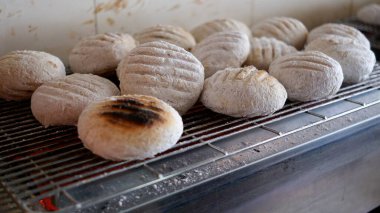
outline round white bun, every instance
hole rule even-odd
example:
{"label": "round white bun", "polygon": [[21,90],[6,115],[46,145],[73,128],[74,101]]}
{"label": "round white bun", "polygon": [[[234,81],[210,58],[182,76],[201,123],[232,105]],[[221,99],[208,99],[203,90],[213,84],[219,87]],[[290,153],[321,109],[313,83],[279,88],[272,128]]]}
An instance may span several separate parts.
{"label": "round white bun", "polygon": [[286,89],[289,99],[303,102],[321,99],[336,94],[341,86],[343,81],[343,73],[340,64],[332,58],[319,51],[305,51],[291,54],[277,58],[270,66],[269,73],[280,81]]}
{"label": "round white bun", "polygon": [[196,43],[194,38],[191,33],[178,26],[168,25],[157,25],[155,26],[149,27],[142,30],[141,32],[134,34],[134,37],[139,44],[142,44],[153,41],[161,40],[174,44],[187,50],[191,50],[195,45]]}
{"label": "round white bun", "polygon": [[132,160],[149,158],[174,146],[180,137],[183,131],[183,123],[181,117],[173,107],[158,99],[150,96],[136,95],[129,95],[127,96],[115,96],[99,102],[95,102],[86,107],[79,118],[78,125],[78,129],[79,137],[82,141],[85,147],[90,150],[95,154],[107,159],[116,161],[123,160]]}
{"label": "round white bun", "polygon": [[251,48],[250,53],[246,61],[245,60],[245,65],[252,65],[261,70],[268,70],[270,63],[278,57],[292,53],[297,52],[297,49],[294,47],[274,38],[261,37],[259,38],[255,37],[251,39]]}
{"label": "round white bun", "polygon": [[182,48],[170,43],[163,41],[153,41],[141,45],[132,50],[120,64],[117,69],[117,73],[120,81],[121,94],[137,94],[154,96],[166,102],[175,108],[182,115],[195,104],[199,97],[203,87],[204,81],[204,69],[202,65],[193,55]]}
{"label": "round white bun", "polygon": [[380,25],[380,4],[372,3],[374,4],[369,4],[361,8],[357,13],[357,17],[359,20],[369,24]]}
{"label": "round white bun", "polygon": [[69,56],[69,63],[71,70],[75,73],[105,75],[113,74],[116,69],[118,64],[125,56],[128,52],[136,46],[133,37],[128,34],[112,33],[106,33],[87,37],[78,42],[74,47],[71,52]]}
{"label": "round white bun", "polygon": [[242,22],[239,21],[234,19],[215,19],[210,21],[209,21],[202,24],[194,28],[191,32],[196,40],[198,42],[215,33],[221,32],[225,32],[234,31],[245,33],[248,37],[251,37],[251,32],[247,25]]}
{"label": "round white bun", "polygon": [[215,33],[204,39],[199,43],[195,46],[192,52],[196,58],[200,60],[205,70],[205,78],[212,76],[215,73],[228,67],[240,67],[248,57],[250,50],[250,45],[248,36],[246,34],[239,32],[218,32],[220,33]]}
{"label": "round white bun", "polygon": [[376,62],[376,58],[374,53],[372,51],[356,41],[350,38],[332,35],[326,35],[328,36],[323,36],[314,40],[308,45],[306,46],[305,50],[313,50],[322,52],[331,57],[340,63],[344,76],[343,82],[348,84],[357,83],[367,79],[372,71]]}
{"label": "round white bun", "polygon": [[369,40],[365,37],[365,35],[358,30],[353,27],[347,25],[334,23],[327,23],[315,28],[311,31],[310,32],[307,39],[307,43],[309,43],[316,39],[325,35],[334,35],[338,36],[347,37],[355,40],[356,41],[369,49],[370,48],[370,44]]}
{"label": "round white bun", "polygon": [[304,24],[300,21],[296,19],[288,17],[274,17],[266,19],[251,27],[253,37],[272,37],[282,41],[298,49],[302,49],[307,39],[308,31]]}
{"label": "round white bun", "polygon": [[201,98],[202,103],[208,108],[216,112],[234,117],[250,117],[261,116],[271,114],[283,107],[287,98],[287,94],[285,88],[273,77],[269,75],[266,71],[258,70],[252,66],[248,66],[243,68],[229,68],[219,71],[209,78],[206,79],[204,89]]}
{"label": "round white bun", "polygon": [[45,83],[38,88],[33,94],[31,100],[31,109],[34,116],[39,122],[45,126],[54,125],[76,125],[79,116],[83,109],[90,103],[104,99],[111,96],[119,95],[120,93],[119,89],[110,81],[102,77],[90,74],[73,74],[62,79]]}
{"label": "round white bun", "polygon": [[24,50],[20,51],[13,51],[5,55],[0,58],[0,98],[8,100],[25,100],[30,98],[35,89],[37,89],[43,83],[54,80],[64,78],[66,74],[64,65],[60,59],[48,53],[36,51]]}

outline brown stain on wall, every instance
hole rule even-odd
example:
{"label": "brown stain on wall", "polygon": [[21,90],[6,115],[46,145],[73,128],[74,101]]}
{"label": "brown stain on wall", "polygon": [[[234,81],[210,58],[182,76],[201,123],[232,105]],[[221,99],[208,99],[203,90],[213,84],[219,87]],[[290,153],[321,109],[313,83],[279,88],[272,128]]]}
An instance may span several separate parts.
{"label": "brown stain on wall", "polygon": [[13,17],[17,15],[20,16],[20,15],[22,11],[23,10],[16,10],[18,11],[10,12],[9,12],[7,17],[9,17],[7,18]]}
{"label": "brown stain on wall", "polygon": [[16,36],[16,33],[14,28],[12,26],[10,32],[11,36]]}
{"label": "brown stain on wall", "polygon": [[128,1],[126,0],[115,0],[105,3],[101,3],[96,6],[94,12],[96,14],[105,11],[110,11],[112,10],[117,13],[121,10],[126,8],[128,5]]}
{"label": "brown stain on wall", "polygon": [[28,32],[30,32],[30,33],[35,31],[39,28],[36,26],[29,25],[28,28]]}
{"label": "brown stain on wall", "polygon": [[180,8],[180,4],[177,4],[175,5],[169,9],[168,10],[168,11],[172,11]]}
{"label": "brown stain on wall", "polygon": [[89,19],[91,20],[87,20],[81,23],[84,25],[88,25],[93,24],[95,23],[94,19]]}
{"label": "brown stain on wall", "polygon": [[78,35],[78,33],[74,31],[70,31],[68,34],[69,38],[75,40],[77,39]]}
{"label": "brown stain on wall", "polygon": [[113,26],[115,22],[114,19],[110,18],[109,16],[106,20],[108,24],[108,25]]}
{"label": "brown stain on wall", "polygon": [[199,5],[202,5],[205,1],[206,0],[194,0],[194,4],[195,3]]}

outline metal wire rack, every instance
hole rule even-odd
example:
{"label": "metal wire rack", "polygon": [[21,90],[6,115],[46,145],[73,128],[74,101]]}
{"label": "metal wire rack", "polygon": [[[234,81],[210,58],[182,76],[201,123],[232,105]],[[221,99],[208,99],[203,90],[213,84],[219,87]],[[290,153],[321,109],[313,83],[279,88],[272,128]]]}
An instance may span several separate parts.
{"label": "metal wire rack", "polygon": [[[239,162],[236,156],[250,149],[256,150],[260,161],[260,154],[259,145],[269,145],[270,141],[330,120],[380,103],[380,66],[377,64],[369,79],[361,83],[344,87],[335,95],[327,99],[304,103],[292,102],[287,103],[283,109],[269,116],[252,118],[233,118],[212,112],[199,104],[195,106],[183,117],[184,125],[184,133],[175,147],[153,158],[140,161],[131,161],[113,162],[102,159],[94,155],[83,147],[77,136],[76,127],[54,127],[44,128],[33,117],[30,110],[29,101],[15,102],[0,101],[0,210],[5,212],[34,211],[81,211],[97,203],[115,201],[119,209],[134,209],[146,203],[191,186],[211,179],[210,173],[199,170],[199,174],[205,179],[188,177],[187,171],[194,171],[211,162],[218,163],[218,169],[212,177],[216,177],[245,166],[245,162]],[[247,132],[256,136],[240,143],[229,144],[227,139],[237,134],[243,140]],[[169,185],[164,188],[158,188],[158,183],[165,183]],[[147,190],[144,194],[141,190]]]}

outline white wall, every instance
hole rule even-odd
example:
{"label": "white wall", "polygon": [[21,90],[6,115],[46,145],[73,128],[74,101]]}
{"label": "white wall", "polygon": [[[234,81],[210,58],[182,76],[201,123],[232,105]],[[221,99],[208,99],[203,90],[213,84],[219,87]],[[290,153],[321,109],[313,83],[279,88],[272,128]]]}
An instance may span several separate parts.
{"label": "white wall", "polygon": [[271,16],[282,15],[292,16],[303,21],[306,25],[310,29],[322,23],[353,15],[361,6],[371,2],[380,3],[380,0],[246,0],[0,0],[0,56],[15,49],[30,49],[47,51],[60,57],[65,63],[72,47],[81,37],[98,33],[119,31],[133,33],[152,25],[160,23],[174,24],[189,29],[209,19],[228,17],[239,19],[249,25]]}

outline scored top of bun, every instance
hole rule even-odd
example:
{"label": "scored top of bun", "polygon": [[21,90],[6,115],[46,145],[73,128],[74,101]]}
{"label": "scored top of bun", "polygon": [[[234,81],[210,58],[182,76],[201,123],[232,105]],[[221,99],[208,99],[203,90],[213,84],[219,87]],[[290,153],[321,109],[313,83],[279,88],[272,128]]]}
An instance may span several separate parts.
{"label": "scored top of bun", "polygon": [[137,41],[140,45],[141,44],[153,41],[161,40],[174,44],[183,48],[187,50],[191,50],[191,48],[193,48],[196,43],[194,38],[191,33],[178,26],[168,25],[158,25],[150,27],[144,29],[140,32],[135,34],[134,37]]}
{"label": "scored top of bun", "polygon": [[248,37],[251,37],[251,32],[249,28],[244,23],[234,19],[216,19],[204,23],[194,28],[191,32],[196,40],[198,42],[215,33],[221,32],[236,31],[241,32],[247,34]]}

